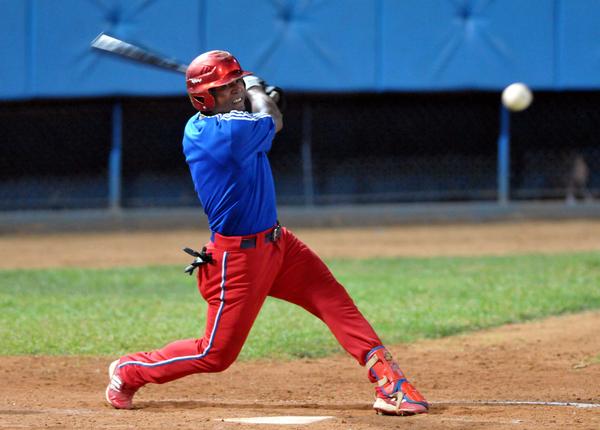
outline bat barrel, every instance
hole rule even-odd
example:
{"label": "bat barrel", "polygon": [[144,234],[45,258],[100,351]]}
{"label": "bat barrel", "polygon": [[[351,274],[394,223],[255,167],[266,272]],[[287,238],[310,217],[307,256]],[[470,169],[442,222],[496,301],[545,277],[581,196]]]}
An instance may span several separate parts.
{"label": "bat barrel", "polygon": [[92,48],[140,63],[154,66],[156,67],[181,73],[185,73],[187,69],[186,65],[175,59],[167,57],[163,55],[145,48],[119,39],[104,33],[100,33],[91,43]]}

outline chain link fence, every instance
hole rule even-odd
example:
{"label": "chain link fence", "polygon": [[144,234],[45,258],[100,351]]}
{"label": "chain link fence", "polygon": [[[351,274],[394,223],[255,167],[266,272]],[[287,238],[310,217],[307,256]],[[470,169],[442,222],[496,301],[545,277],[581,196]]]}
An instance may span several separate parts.
{"label": "chain link fence", "polygon": [[[352,203],[492,200],[497,198],[497,142],[499,130],[499,94],[488,92],[456,92],[452,93],[316,94],[289,94],[284,129],[276,138],[270,156],[280,204],[290,205]],[[92,100],[50,100],[0,104],[0,206],[1,210],[36,209],[99,208],[109,206],[109,161],[112,144],[113,109],[117,100],[96,99]],[[510,194],[511,199],[564,199],[571,203],[600,197],[600,92],[537,92],[531,109],[511,115]],[[182,151],[181,142],[184,124],[194,111],[185,97],[171,98],[131,98],[118,100],[122,108],[122,137],[120,207],[192,206],[199,205]]]}
{"label": "chain link fence", "polygon": [[600,112],[598,108],[600,101],[600,92],[544,92],[536,94],[532,108],[518,114],[513,115],[511,139],[511,188],[513,197],[519,199],[535,199],[540,198],[565,199],[570,203],[581,200],[600,197]]}
{"label": "chain link fence", "polygon": [[110,103],[106,101],[46,101],[42,102],[0,104],[0,209],[27,209],[81,207],[101,207],[106,205],[107,187],[107,163],[111,142],[111,114]]}

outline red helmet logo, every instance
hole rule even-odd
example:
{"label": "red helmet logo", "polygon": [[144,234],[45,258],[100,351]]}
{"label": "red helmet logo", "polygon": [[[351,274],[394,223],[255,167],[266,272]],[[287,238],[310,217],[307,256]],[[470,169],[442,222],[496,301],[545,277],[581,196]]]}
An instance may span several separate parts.
{"label": "red helmet logo", "polygon": [[251,74],[251,72],[243,71],[237,59],[228,52],[216,50],[204,53],[194,59],[187,69],[186,74],[186,85],[188,94],[194,107],[200,111],[211,111],[215,106],[215,102],[214,97],[210,94],[209,89],[228,84],[240,78]]}

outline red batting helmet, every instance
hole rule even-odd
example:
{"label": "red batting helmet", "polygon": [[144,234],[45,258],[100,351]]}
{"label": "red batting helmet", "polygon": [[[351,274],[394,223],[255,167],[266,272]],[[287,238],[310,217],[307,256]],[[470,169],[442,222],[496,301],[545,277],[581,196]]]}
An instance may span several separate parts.
{"label": "red batting helmet", "polygon": [[200,111],[211,111],[215,105],[214,97],[210,94],[209,89],[227,84],[240,78],[251,74],[251,72],[243,71],[237,59],[227,51],[214,50],[202,54],[194,59],[188,67],[186,73],[186,85],[188,94],[194,107]]}

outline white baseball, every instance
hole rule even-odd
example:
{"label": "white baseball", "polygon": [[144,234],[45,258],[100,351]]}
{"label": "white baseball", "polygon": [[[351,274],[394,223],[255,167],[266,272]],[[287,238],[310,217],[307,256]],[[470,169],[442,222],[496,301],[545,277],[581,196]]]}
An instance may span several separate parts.
{"label": "white baseball", "polygon": [[532,93],[528,86],[522,83],[513,83],[505,88],[502,93],[502,104],[508,109],[512,111],[521,111],[529,107],[533,99]]}

